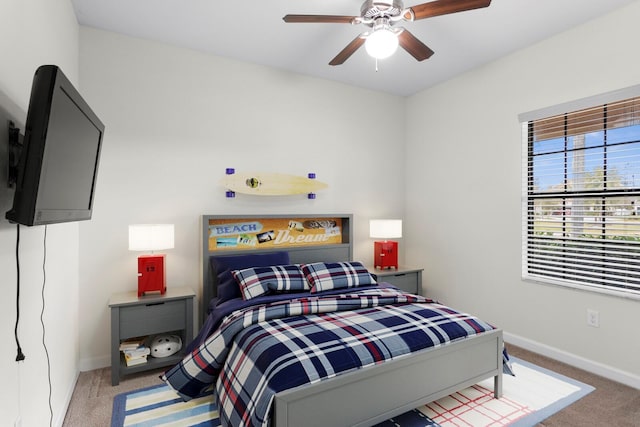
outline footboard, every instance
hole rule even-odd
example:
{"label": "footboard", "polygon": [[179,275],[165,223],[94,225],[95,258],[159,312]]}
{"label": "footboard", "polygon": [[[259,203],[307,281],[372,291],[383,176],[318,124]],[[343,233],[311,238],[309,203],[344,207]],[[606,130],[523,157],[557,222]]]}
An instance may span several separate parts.
{"label": "footboard", "polygon": [[409,356],[338,376],[331,379],[281,392],[276,395],[274,405],[274,425],[278,427],[311,426],[369,426],[465,388],[487,378],[494,377],[494,394],[498,399],[502,394],[502,353],[503,345],[502,330],[495,330],[439,347],[420,351]]}

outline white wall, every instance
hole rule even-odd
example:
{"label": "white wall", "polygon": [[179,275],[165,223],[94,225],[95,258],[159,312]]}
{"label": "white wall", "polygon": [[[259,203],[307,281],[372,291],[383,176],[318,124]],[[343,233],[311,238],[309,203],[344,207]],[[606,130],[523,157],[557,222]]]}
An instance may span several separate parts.
{"label": "white wall", "polygon": [[[0,425],[12,427],[17,418],[21,417],[23,427],[47,425],[50,417],[48,397],[47,367],[40,320],[42,305],[41,295],[43,279],[42,267],[44,254],[44,227],[20,227],[20,267],[21,275],[19,340],[26,359],[17,364],[14,331],[16,315],[16,226],[8,223],[4,218],[4,213],[11,205],[13,191],[6,189],[5,168],[0,176],[0,267],[3,295],[0,301],[0,326],[2,386],[0,390]],[[78,49],[79,29],[69,0],[3,0],[0,4],[0,53],[2,60],[0,71],[0,110],[4,111],[20,125],[24,125],[33,75],[39,65],[52,63],[60,66],[72,82],[78,84]],[[46,329],[46,344],[50,355],[52,388],[53,425],[61,425],[78,373],[79,354],[78,317],[78,260],[79,237],[77,224],[49,225],[46,240],[46,287],[44,293],[46,304],[43,318]],[[6,149],[5,118],[3,113],[0,139],[2,148]]]}
{"label": "white wall", "polygon": [[[640,1],[628,7],[545,41],[412,97],[407,100],[407,176],[406,229],[407,263],[425,266],[424,284],[427,294],[458,308],[470,311],[503,328],[514,342],[613,376],[640,387],[640,341],[635,326],[640,323],[640,302],[521,281],[521,129],[517,116],[521,113],[638,84],[640,58],[637,53],[637,42],[640,38]],[[600,329],[586,326],[586,308],[600,311]]]}
{"label": "white wall", "polygon": [[[109,323],[108,300],[112,293],[137,289],[137,253],[127,252],[127,226],[134,223],[167,222],[176,224],[176,249],[167,252],[168,286],[186,285],[199,290],[199,217],[203,214],[318,213],[353,213],[355,225],[355,259],[372,262],[372,242],[368,237],[368,218],[403,216],[404,99],[325,81],[88,28],[81,28],[80,72],[82,89],[106,126],[93,220],[80,225],[80,314],[81,370],[109,365]],[[234,199],[226,199],[219,182],[228,166],[240,171],[270,171],[302,175],[315,171],[319,180],[328,183],[329,188],[319,192],[315,201],[302,196],[266,198],[239,195]],[[375,116],[381,105],[385,105],[385,117]]]}

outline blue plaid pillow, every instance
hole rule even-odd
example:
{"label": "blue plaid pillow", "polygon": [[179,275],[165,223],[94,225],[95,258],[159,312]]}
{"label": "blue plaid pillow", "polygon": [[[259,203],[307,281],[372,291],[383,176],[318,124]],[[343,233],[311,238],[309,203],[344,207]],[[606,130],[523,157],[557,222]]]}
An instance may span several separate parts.
{"label": "blue plaid pillow", "polygon": [[233,271],[232,273],[239,285],[242,296],[245,301],[268,293],[272,290],[277,291],[297,291],[308,290],[309,288],[304,275],[298,265],[283,265],[279,266],[257,267]]}
{"label": "blue plaid pillow", "polygon": [[217,304],[236,298],[242,297],[237,281],[233,278],[232,271],[244,269],[252,267],[261,267],[277,265],[287,265],[291,264],[288,252],[282,251],[260,254],[227,255],[211,256],[210,261],[212,272],[217,275],[217,285],[216,296],[218,299]]}
{"label": "blue plaid pillow", "polygon": [[359,262],[339,262],[335,263],[314,263],[302,265],[302,270],[307,280],[311,286],[311,293],[343,288],[350,288],[367,285],[374,285],[377,283],[365,267]]}

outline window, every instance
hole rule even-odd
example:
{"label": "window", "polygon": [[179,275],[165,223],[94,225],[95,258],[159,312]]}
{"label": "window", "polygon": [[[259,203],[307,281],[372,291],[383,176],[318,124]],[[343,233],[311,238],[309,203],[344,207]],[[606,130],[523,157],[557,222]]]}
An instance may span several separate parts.
{"label": "window", "polygon": [[640,298],[640,96],[557,114],[557,106],[553,116],[544,116],[540,112],[528,113],[534,117],[523,121],[523,278]]}

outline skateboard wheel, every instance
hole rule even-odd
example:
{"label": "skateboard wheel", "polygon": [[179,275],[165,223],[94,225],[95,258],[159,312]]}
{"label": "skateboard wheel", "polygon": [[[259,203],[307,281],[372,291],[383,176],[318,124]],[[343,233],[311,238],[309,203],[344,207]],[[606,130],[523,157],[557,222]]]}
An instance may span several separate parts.
{"label": "skateboard wheel", "polygon": [[234,198],[235,196],[235,192],[233,191],[228,190],[225,194],[227,198]]}
{"label": "skateboard wheel", "polygon": [[235,169],[233,168],[226,168],[225,174],[230,175],[235,173]]}
{"label": "skateboard wheel", "polygon": [[316,198],[316,194],[314,193],[308,193],[307,197],[309,198],[307,199],[314,199]]}
{"label": "skateboard wheel", "polygon": [[308,173],[308,178],[310,179],[314,179],[316,178],[316,174],[314,173]]}

